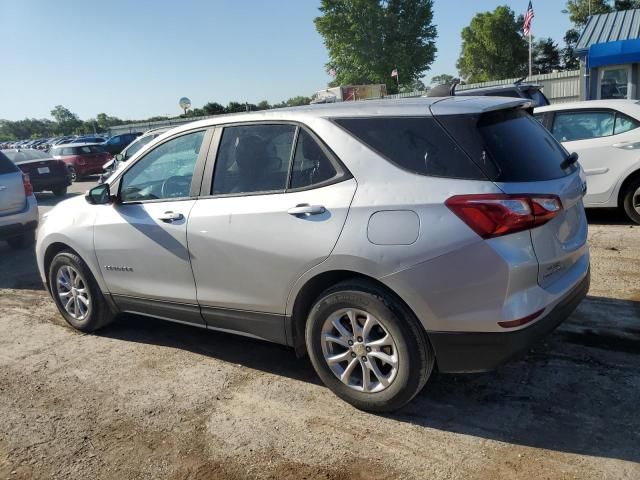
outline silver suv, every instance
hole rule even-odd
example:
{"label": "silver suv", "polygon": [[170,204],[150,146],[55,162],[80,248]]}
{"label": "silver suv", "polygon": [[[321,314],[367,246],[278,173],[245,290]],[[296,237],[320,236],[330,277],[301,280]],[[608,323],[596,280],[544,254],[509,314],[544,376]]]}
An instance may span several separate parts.
{"label": "silver suv", "polygon": [[0,152],[0,240],[6,240],[12,248],[22,248],[32,246],[35,239],[35,233],[38,223],[38,205],[28,175],[24,174],[4,153]]}
{"label": "silver suv", "polygon": [[436,365],[442,373],[492,370],[559,325],[585,296],[590,282],[587,225],[583,208],[584,180],[574,154],[570,155],[531,115],[527,100],[481,97],[455,97],[319,105],[219,117],[182,126],[158,137],[105,183],[52,209],[38,234],[37,257],[40,274],[64,318],[77,330],[92,331],[108,324],[118,312],[130,312],[290,345],[300,354],[308,354],[319,376],[337,395],[361,409],[384,412],[402,407],[422,389]]}

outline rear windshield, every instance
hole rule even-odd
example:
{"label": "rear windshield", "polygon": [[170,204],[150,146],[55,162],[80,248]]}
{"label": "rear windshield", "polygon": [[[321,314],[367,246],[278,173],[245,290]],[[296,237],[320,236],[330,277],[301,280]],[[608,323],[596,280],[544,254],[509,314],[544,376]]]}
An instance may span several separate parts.
{"label": "rear windshield", "polygon": [[13,163],[4,153],[0,152],[0,174],[12,173],[13,172],[17,171],[18,169]]}
{"label": "rear windshield", "polygon": [[432,117],[377,117],[373,118],[337,118],[335,122],[392,163],[413,173],[432,176],[467,179],[479,179],[486,180],[486,176],[471,160]]}
{"label": "rear windshield", "polygon": [[17,151],[9,151],[3,152],[11,161],[16,162],[26,161],[40,159],[47,159],[51,157],[43,152],[36,150],[25,150]]}
{"label": "rear windshield", "polygon": [[561,164],[569,154],[543,126],[523,109],[511,109],[501,110],[480,115],[461,115],[441,116],[437,118],[471,157],[483,170],[491,180],[502,182],[521,182],[544,181],[560,178],[571,174],[579,167],[575,164],[563,170]]}

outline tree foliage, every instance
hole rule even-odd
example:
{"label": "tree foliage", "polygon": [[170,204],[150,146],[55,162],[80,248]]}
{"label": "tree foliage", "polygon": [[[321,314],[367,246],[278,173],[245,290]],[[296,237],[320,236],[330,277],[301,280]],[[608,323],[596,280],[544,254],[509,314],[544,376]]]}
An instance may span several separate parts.
{"label": "tree foliage", "polygon": [[329,54],[330,60],[326,67],[335,69],[336,75],[332,85],[363,84],[383,83],[387,85],[387,91],[392,94],[398,90],[395,79],[390,76],[393,69],[398,69],[400,83],[412,83],[419,79],[435,59],[436,47],[434,41],[437,35],[436,28],[433,24],[433,0],[322,0],[320,8],[321,15],[314,20],[317,30],[323,38]]}
{"label": "tree foliage", "polygon": [[528,67],[528,45],[522,34],[521,25],[517,20],[512,10],[506,6],[499,6],[492,12],[478,13],[472,20],[470,24],[462,30],[462,52],[457,63],[458,70],[468,83],[515,77],[525,75]]}
{"label": "tree foliage", "polygon": [[571,21],[575,26],[580,28],[585,25],[590,14],[592,15],[610,12],[612,8],[610,4],[609,0],[567,0],[565,9],[561,12],[568,14]]}
{"label": "tree foliage", "polygon": [[559,70],[562,66],[561,57],[561,53],[555,42],[550,38],[543,38],[534,43],[532,51],[532,69],[534,74],[543,74],[550,73],[554,70]]}

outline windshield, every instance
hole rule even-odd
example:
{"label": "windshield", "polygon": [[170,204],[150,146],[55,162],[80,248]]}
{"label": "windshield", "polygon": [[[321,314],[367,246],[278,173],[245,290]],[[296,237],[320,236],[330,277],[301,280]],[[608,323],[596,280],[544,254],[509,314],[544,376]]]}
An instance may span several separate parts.
{"label": "windshield", "polygon": [[131,144],[127,149],[124,155],[124,158],[127,159],[131,158],[134,155],[147,144],[152,140],[158,136],[156,135],[147,135],[149,136],[142,137],[138,140]]}

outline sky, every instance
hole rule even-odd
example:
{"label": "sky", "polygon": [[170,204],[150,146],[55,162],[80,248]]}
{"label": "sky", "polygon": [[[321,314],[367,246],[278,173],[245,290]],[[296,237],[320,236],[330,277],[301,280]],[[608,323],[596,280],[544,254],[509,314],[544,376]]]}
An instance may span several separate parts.
{"label": "sky", "polygon": [[[180,114],[178,99],[183,96],[190,98],[195,108],[211,101],[227,104],[231,100],[255,103],[265,99],[273,103],[299,95],[310,96],[314,91],[324,88],[331,79],[324,70],[328,57],[321,36],[316,31],[312,20],[318,15],[319,0],[112,0],[100,3],[77,0],[0,0],[0,118],[15,120],[26,118],[48,118],[53,107],[60,103],[85,120],[102,112],[124,119],[143,119],[151,116]],[[456,74],[455,64],[461,49],[460,33],[476,13],[507,4],[518,14],[526,10],[528,0],[434,0],[434,22],[438,28],[437,58],[425,76],[425,84],[434,75],[443,73]],[[564,33],[570,26],[568,16],[561,13],[565,0],[534,0],[533,36],[552,38],[561,45]]]}

